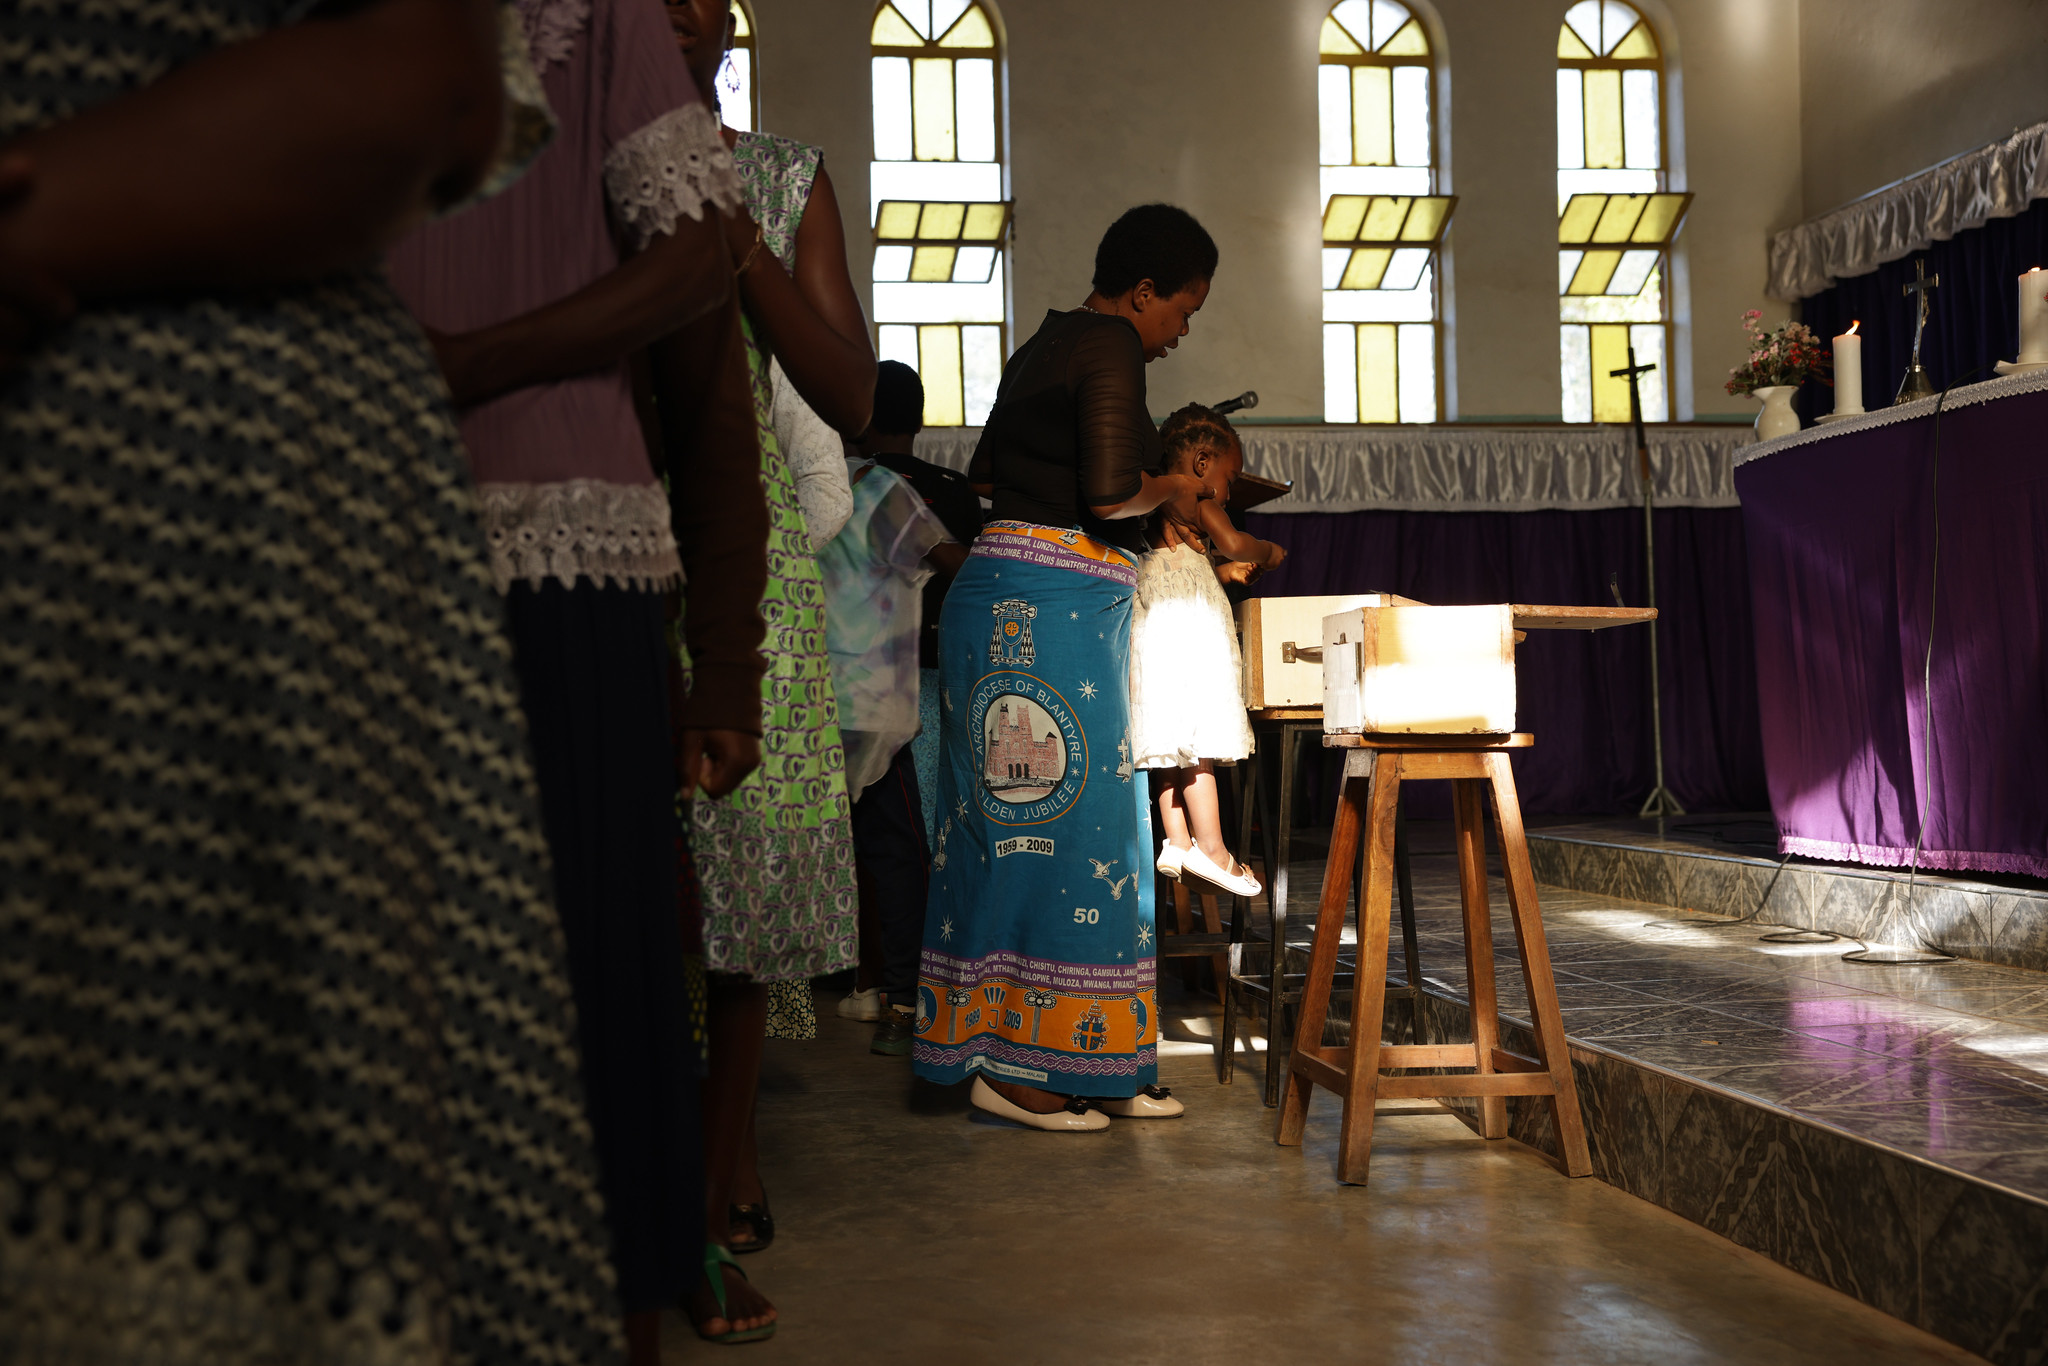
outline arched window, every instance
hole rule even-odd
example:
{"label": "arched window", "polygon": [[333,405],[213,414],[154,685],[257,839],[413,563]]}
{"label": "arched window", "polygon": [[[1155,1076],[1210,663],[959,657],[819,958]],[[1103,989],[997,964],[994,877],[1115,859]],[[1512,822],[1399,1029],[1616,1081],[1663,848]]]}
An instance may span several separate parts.
{"label": "arched window", "polygon": [[1340,0],[1324,18],[1319,37],[1320,162],[1323,210],[1324,419],[1333,422],[1435,422],[1440,410],[1440,336],[1436,254],[1456,200],[1437,194],[1431,45],[1419,18],[1396,0]]}
{"label": "arched window", "polygon": [[918,370],[926,393],[925,424],[931,426],[979,425],[992,405],[1007,350],[1003,248],[1008,237],[1010,205],[1004,199],[1000,41],[990,12],[983,0],[885,0],[876,10],[871,32],[874,154],[871,189],[875,243],[873,291],[879,357],[903,362]]}
{"label": "arched window", "polygon": [[732,44],[716,79],[715,88],[721,120],[728,126],[744,131],[754,131],[760,127],[758,86],[754,31],[751,15],[743,0],[732,0],[731,9],[734,32]]}
{"label": "arched window", "polygon": [[1557,96],[1562,410],[1565,421],[1625,422],[1630,419],[1629,382],[1610,373],[1628,366],[1631,347],[1637,364],[1654,364],[1657,369],[1641,378],[1643,419],[1669,421],[1669,250],[1692,196],[1668,193],[1662,110],[1663,62],[1660,45],[1647,19],[1621,0],[1582,0],[1568,9],[1558,42]]}

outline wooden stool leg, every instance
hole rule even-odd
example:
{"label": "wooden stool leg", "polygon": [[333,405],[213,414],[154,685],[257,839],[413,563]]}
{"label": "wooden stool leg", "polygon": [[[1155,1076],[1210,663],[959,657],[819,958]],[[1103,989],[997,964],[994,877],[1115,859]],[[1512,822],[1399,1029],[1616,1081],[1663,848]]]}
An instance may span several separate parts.
{"label": "wooden stool leg", "polygon": [[[1176,933],[1186,934],[1192,931],[1193,923],[1190,901],[1194,898],[1188,883],[1172,879],[1170,886]],[[1183,985],[1192,989],[1196,982],[1197,963],[1192,959],[1181,959],[1180,968]]]}
{"label": "wooden stool leg", "polygon": [[[1483,801],[1487,783],[1477,779],[1457,779],[1453,783],[1456,852],[1462,902],[1466,967],[1473,1024],[1477,1070],[1482,1074],[1494,1073],[1493,1054],[1499,1043],[1497,986],[1484,849]],[[1489,1139],[1504,1138],[1507,1132],[1505,1098],[1500,1096],[1478,1097],[1482,1136]]]}
{"label": "wooden stool leg", "polygon": [[[1219,934],[1224,929],[1220,907],[1220,893],[1198,893],[1196,897],[1197,907],[1201,912],[1204,928],[1208,933]],[[1227,993],[1230,968],[1228,953],[1217,953],[1210,958],[1213,980],[1218,994],[1219,1004]]]}
{"label": "wooden stool leg", "polygon": [[[1313,946],[1299,1009],[1295,1048],[1320,1049],[1349,896],[1345,878],[1326,876],[1323,885]],[[1346,755],[1347,773],[1334,816],[1328,867],[1344,869],[1355,859],[1371,781],[1373,757],[1364,751]],[[1290,1066],[1286,1074],[1276,1139],[1282,1145],[1295,1146],[1300,1144],[1314,1083]],[[1284,905],[1284,898],[1276,898],[1276,905]],[[1269,1051],[1276,1043],[1269,1038]]]}
{"label": "wooden stool leg", "polygon": [[1551,1098],[1559,1155],[1568,1176],[1588,1176],[1592,1169],[1545,938],[1525,836],[1508,756],[1497,752],[1486,755],[1501,842],[1506,883],[1538,1044],[1538,1055],[1556,1087]]}
{"label": "wooden stool leg", "polygon": [[1359,906],[1359,944],[1354,984],[1347,1084],[1340,1130],[1337,1178],[1342,1183],[1365,1184],[1368,1175],[1384,1024],[1386,974],[1392,906],[1395,824],[1401,769],[1399,756],[1382,756],[1373,775],[1369,818],[1366,822],[1363,891]]}

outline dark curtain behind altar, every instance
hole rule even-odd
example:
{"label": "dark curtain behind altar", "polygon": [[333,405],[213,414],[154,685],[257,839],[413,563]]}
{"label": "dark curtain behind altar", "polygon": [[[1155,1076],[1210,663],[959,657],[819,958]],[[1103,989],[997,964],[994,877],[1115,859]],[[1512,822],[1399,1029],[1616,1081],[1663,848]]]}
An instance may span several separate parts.
{"label": "dark curtain behind altar", "polygon": [[[2018,329],[2016,277],[2037,266],[2048,266],[2048,200],[2037,200],[2018,216],[1993,220],[1863,275],[1841,280],[1834,286],[1800,302],[1799,315],[1823,340],[1846,331],[1853,319],[1862,321],[1864,408],[1873,411],[1889,406],[1910,361],[1915,301],[1902,293],[1904,284],[1914,279],[1914,261],[1925,258],[1928,276],[1939,276],[1941,286],[1933,293],[1921,361],[1937,387],[1994,378],[1993,362],[2016,357]],[[1833,409],[1833,390],[1823,385],[1804,385],[1795,403],[1805,423]]]}
{"label": "dark curtain behind altar", "polygon": [[[1631,606],[1645,603],[1641,511],[1623,510],[1500,513],[1404,512],[1247,515],[1248,531],[1286,546],[1289,560],[1256,587],[1258,596],[1319,595],[1383,590],[1442,605],[1508,602],[1580,605],[1610,604],[1610,574]],[[1689,812],[1768,810],[1760,737],[1747,561],[1740,509],[1673,508],[1656,512],[1662,689],[1667,783]],[[1646,627],[1622,627],[1600,632],[1540,631],[1518,648],[1518,728],[1535,732],[1536,747],[1513,756],[1519,794],[1525,813],[1634,815],[1652,785]],[[1431,782],[1410,793],[1408,810],[1418,819],[1449,819],[1448,785]],[[1316,819],[1327,822],[1335,770],[1307,774],[1304,792]]]}

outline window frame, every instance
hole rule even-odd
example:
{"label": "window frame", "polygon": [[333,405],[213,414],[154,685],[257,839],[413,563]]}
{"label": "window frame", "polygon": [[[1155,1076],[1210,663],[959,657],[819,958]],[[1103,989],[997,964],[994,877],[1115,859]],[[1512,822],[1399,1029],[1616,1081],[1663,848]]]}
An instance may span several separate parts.
{"label": "window frame", "polygon": [[[1423,197],[1449,199],[1443,222],[1429,243],[1429,318],[1421,324],[1430,328],[1432,354],[1433,416],[1426,420],[1405,420],[1399,415],[1401,386],[1398,365],[1401,327],[1419,325],[1414,321],[1363,321],[1328,318],[1329,296],[1343,287],[1319,289],[1319,327],[1325,352],[1323,419],[1327,425],[1392,427],[1425,425],[1446,420],[1445,345],[1443,250],[1457,198],[1442,191],[1444,172],[1439,95],[1444,83],[1437,64],[1440,46],[1423,12],[1410,0],[1396,0],[1408,17],[1377,49],[1336,16],[1340,0],[1332,0],[1317,26],[1319,183],[1324,170],[1379,165],[1359,161],[1356,137],[1356,78],[1348,79],[1346,99],[1354,130],[1349,163],[1323,162],[1321,146],[1321,69],[1337,65],[1351,72],[1362,66],[1420,68],[1428,74],[1427,131],[1428,162],[1422,167],[1406,167],[1396,159],[1385,163],[1387,169],[1424,169],[1428,178]],[[1396,369],[1393,385],[1397,415],[1389,419],[1359,417],[1356,369],[1365,327],[1393,328]],[[1345,422],[1329,417],[1328,360],[1329,328],[1349,328],[1353,374],[1353,417]],[[1387,54],[1384,50],[1412,23],[1425,46],[1422,53]],[[1323,33],[1332,23],[1362,50],[1356,53],[1323,52]],[[1319,225],[1328,224],[1333,200],[1352,191],[1319,192]],[[1344,245],[1325,236],[1319,245],[1318,270],[1323,270],[1321,252]],[[1375,197],[1396,197],[1388,191],[1363,191]],[[1398,138],[1390,127],[1390,145]]]}

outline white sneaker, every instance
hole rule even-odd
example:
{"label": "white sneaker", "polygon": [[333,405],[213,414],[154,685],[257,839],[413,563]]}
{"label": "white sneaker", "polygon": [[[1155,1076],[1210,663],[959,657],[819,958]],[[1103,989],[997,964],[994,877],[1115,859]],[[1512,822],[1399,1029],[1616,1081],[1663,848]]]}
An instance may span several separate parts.
{"label": "white sneaker", "polygon": [[1108,1117],[1089,1103],[1078,1098],[1070,1099],[1063,1109],[1044,1114],[1027,1110],[1010,1102],[977,1076],[971,1090],[971,1103],[976,1108],[1021,1125],[1045,1131],[1062,1132],[1096,1132],[1110,1128]]}
{"label": "white sneaker", "polygon": [[1120,1118],[1161,1118],[1178,1117],[1184,1113],[1184,1105],[1176,1099],[1172,1098],[1168,1089],[1149,1084],[1130,1098],[1094,1099],[1090,1103],[1105,1114]]}
{"label": "white sneaker", "polygon": [[1252,897],[1260,893],[1261,885],[1243,864],[1233,859],[1234,871],[1227,872],[1211,861],[1197,845],[1185,852],[1182,861],[1183,875],[1192,875],[1232,895]]}
{"label": "white sneaker", "polygon": [[1155,864],[1158,873],[1176,882],[1180,880],[1185,852],[1167,841],[1163,845]]}
{"label": "white sneaker", "polygon": [[839,1002],[836,1009],[839,1017],[847,1019],[871,1023],[880,1020],[883,1011],[882,994],[878,988],[863,991],[857,990],[849,994]]}

